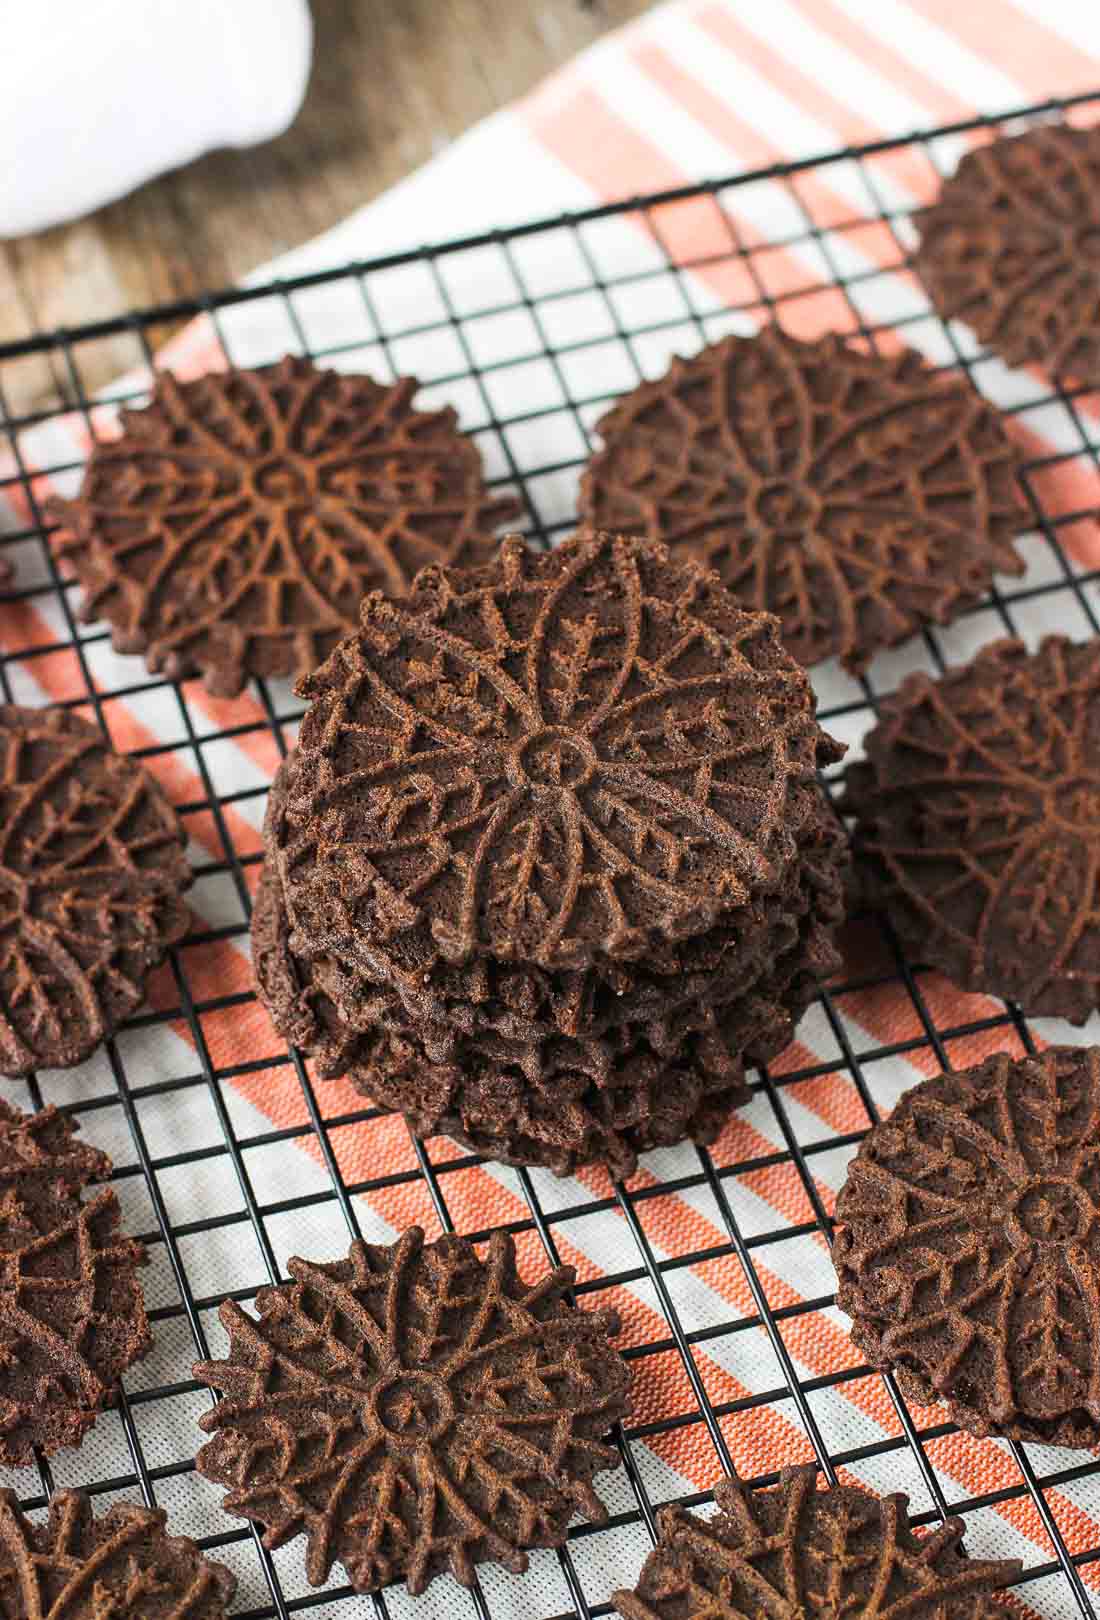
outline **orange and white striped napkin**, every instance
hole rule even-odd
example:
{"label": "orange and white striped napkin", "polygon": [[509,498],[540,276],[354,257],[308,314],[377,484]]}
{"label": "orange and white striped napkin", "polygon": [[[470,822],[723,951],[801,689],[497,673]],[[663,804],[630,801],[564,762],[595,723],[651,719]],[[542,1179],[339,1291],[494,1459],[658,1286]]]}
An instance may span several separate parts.
{"label": "orange and white striped napkin", "polygon": [[[509,223],[754,169],[765,177],[641,214],[631,212],[251,300],[194,322],[157,357],[186,376],[213,365],[262,363],[304,346],[349,369],[414,371],[428,401],[455,403],[496,476],[520,475],[544,524],[569,522],[587,428],[613,395],[724,330],[752,330],[770,311],[800,335],[863,324],[944,364],[978,351],[965,329],[946,334],[903,262],[911,237],[906,218],[981,131],[955,133],[854,161],[847,147],[1100,87],[1100,22],[1074,0],[675,0],[603,42],[377,201],[250,278],[255,286]],[[912,1412],[942,1496],[934,1496],[882,1381],[864,1373],[830,1298],[834,1280],[813,1200],[829,1211],[868,1113],[847,1060],[856,1052],[867,1093],[883,1113],[913,1081],[938,1069],[921,1014],[899,981],[881,982],[883,945],[867,938],[850,966],[858,987],[809,1012],[773,1076],[805,1075],[738,1113],[712,1152],[729,1198],[724,1209],[688,1147],[648,1155],[630,1188],[669,1299],[657,1297],[604,1172],[530,1177],[562,1256],[623,1315],[626,1344],[659,1348],[636,1359],[635,1458],[652,1502],[708,1490],[727,1458],[748,1478],[814,1453],[729,1235],[732,1211],[822,1439],[848,1476],[880,1490],[905,1489],[919,1514],[979,1498],[965,1522],[971,1552],[1051,1564],[1056,1551],[1009,1447],[946,1431],[936,1410]],[[0,614],[16,698],[33,703],[84,698],[91,678],[116,744],[142,753],[184,810],[199,878],[192,899],[205,942],[178,953],[192,1006],[172,969],[158,974],[151,1002],[169,1021],[137,1023],[118,1038],[118,1067],[103,1053],[75,1072],[42,1077],[47,1101],[105,1100],[85,1117],[85,1132],[126,1168],[137,1165],[118,1069],[169,1217],[181,1227],[177,1257],[218,1354],[213,1304],[227,1289],[254,1289],[293,1252],[319,1256],[343,1247],[348,1231],[328,1170],[338,1163],[365,1236],[385,1241],[411,1221],[440,1225],[411,1141],[399,1120],[361,1117],[362,1103],[342,1081],[305,1090],[250,992],[243,886],[255,888],[264,800],[280,747],[258,695],[218,701],[193,682],[164,689],[97,633],[73,650],[66,602],[47,588]],[[1089,601],[1100,560],[1096,401],[1052,401],[1042,378],[979,356],[973,377],[1044,464],[1034,486]],[[214,1491],[186,1470],[205,1396],[187,1389],[133,1407],[141,1445],[175,1529],[202,1535],[225,1529]],[[448,1217],[465,1233],[516,1222],[524,1261],[542,1263],[521,1177],[430,1142]],[[1085,636],[1091,629],[1059,559],[1039,532],[1023,541],[1029,572],[1013,589],[1012,624],[1030,641],[1051,628]],[[622,1523],[570,1543],[576,1575],[592,1605],[635,1575],[648,1544],[625,1477],[606,1492]],[[72,415],[26,429],[20,440],[29,486],[10,486],[6,524],[25,525],[34,498],[76,484],[90,424]],[[1100,1546],[1100,1475],[1081,1474],[1082,1455],[1031,1447],[1057,1536],[1072,1555]],[[999,1003],[960,993],[935,975],[921,978],[924,1003],[956,1065],[1019,1042]],[[171,1254],[155,1241],[150,1295],[165,1311],[154,1356],[126,1379],[129,1393],[185,1381],[193,1351]],[[522,1581],[489,1568],[482,1580],[493,1616],[561,1615],[575,1607],[556,1556],[543,1554]],[[132,1466],[119,1419],[105,1416],[82,1451],[58,1459],[59,1484],[127,1474]],[[823,706],[843,710],[831,727],[856,748],[871,719],[862,687],[827,666],[816,681]],[[945,658],[959,660],[1005,629],[992,607],[938,636]],[[1074,1613],[1068,1583],[1053,1567],[1021,1590],[1029,1610],[1054,1618]],[[872,687],[882,693],[930,657],[921,639],[873,662]],[[133,1231],[158,1230],[145,1178],[125,1173],[119,1184]],[[718,1414],[721,1449],[706,1424],[667,1317],[672,1307],[699,1378]],[[242,1607],[268,1599],[249,1543],[228,1549],[242,1576]],[[39,541],[16,545],[21,584],[50,583]],[[270,691],[283,744],[292,743],[298,706],[285,686]],[[305,1594],[297,1547],[276,1557],[288,1597]],[[466,1601],[443,1583],[415,1606],[424,1617]],[[1037,1040],[1096,1038],[1046,1020],[1032,1026]],[[784,179],[775,167],[822,151],[842,154]],[[1079,1575],[1100,1606],[1100,1561],[1084,1562]],[[807,1152],[813,1198],[791,1159],[792,1140]],[[149,376],[140,368],[109,395],[140,393]],[[258,1243],[249,1210],[263,1209],[270,1248]],[[110,432],[113,404],[97,406],[95,430]],[[182,1147],[209,1149],[196,1163],[174,1164]],[[225,1145],[226,1128],[240,1145],[243,1179]],[[311,1129],[313,1098],[327,1129]],[[317,1613],[360,1613],[338,1602]]]}

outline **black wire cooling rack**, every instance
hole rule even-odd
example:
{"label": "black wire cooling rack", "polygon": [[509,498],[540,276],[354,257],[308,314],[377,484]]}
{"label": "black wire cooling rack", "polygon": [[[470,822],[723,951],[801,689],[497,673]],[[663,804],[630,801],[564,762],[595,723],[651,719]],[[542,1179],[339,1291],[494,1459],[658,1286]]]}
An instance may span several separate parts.
{"label": "black wire cooling rack", "polygon": [[[756,1076],[751,1153],[682,1148],[626,1187],[493,1169],[527,1259],[555,1261],[613,1223],[617,1241],[576,1287],[584,1304],[625,1291],[641,1301],[643,1329],[628,1348],[641,1398],[619,1440],[622,1462],[608,1527],[576,1526],[560,1554],[538,1554],[526,1579],[483,1567],[469,1596],[441,1582],[414,1604],[398,1588],[365,1600],[337,1580],[315,1593],[303,1584],[300,1543],[271,1557],[194,1473],[195,1421],[210,1397],[189,1379],[192,1358],[210,1353],[220,1297],[252,1298],[323,1219],[337,1253],[381,1198],[480,1240],[469,1219],[471,1178],[491,1171],[444,1140],[374,1151],[393,1122],[313,1081],[305,1064],[268,1035],[265,1055],[221,1063],[225,1023],[258,1028],[246,985],[212,982],[202,955],[243,940],[260,855],[255,835],[270,770],[226,791],[220,747],[287,749],[300,708],[287,689],[255,682],[247,711],[201,704],[196,687],[145,678],[140,661],[115,659],[102,626],[79,628],[42,512],[43,485],[79,475],[79,454],[41,455],[52,424],[96,421],[81,375],[97,341],[129,333],[141,363],[180,318],[201,316],[230,363],[277,358],[241,349],[249,310],[280,308],[289,348],[353,368],[404,370],[413,343],[433,399],[458,399],[498,481],[520,488],[532,540],[545,546],[570,525],[569,499],[595,417],[615,393],[737,322],[790,321],[826,288],[840,297],[848,329],[871,347],[887,327],[916,342],[923,331],[985,391],[997,363],[960,330],[944,328],[915,292],[894,312],[882,302],[902,276],[912,237],[905,210],[890,206],[890,164],[924,165],[930,195],[952,140],[977,141],[1041,118],[1087,116],[1100,91],[711,182],[380,259],[219,293],[0,346],[0,366],[43,355],[60,383],[52,408],[12,416],[0,398],[0,446],[10,450],[0,489],[11,510],[0,544],[19,561],[18,583],[0,612],[0,688],[6,701],[62,701],[93,714],[116,735],[119,710],[158,713],[156,738],[128,742],[152,764],[171,756],[200,788],[180,809],[206,840],[195,889],[200,931],[170,960],[153,1003],[77,1074],[29,1081],[32,1105],[54,1098],[72,1107],[90,1140],[111,1146],[129,1223],[150,1245],[156,1354],[151,1375],[138,1366],[86,1445],[14,1480],[33,1511],[62,1483],[168,1506],[172,1528],[194,1534],[241,1574],[241,1615],[433,1613],[469,1606],[478,1616],[604,1616],[613,1586],[633,1583],[663,1499],[705,1504],[710,1483],[735,1465],[745,1424],[775,1438],[763,1484],[784,1464],[810,1454],[830,1481],[843,1469],[881,1488],[904,1484],[919,1524],[960,1512],[972,1553],[1005,1552],[1004,1526],[1023,1526],[1033,1545],[1016,1596],[1042,1614],[1100,1617],[1100,1464],[1087,1454],[968,1440],[933,1412],[911,1412],[894,1385],[853,1360],[815,1372],[812,1345],[844,1331],[828,1290],[829,1195],[862,1133],[897,1094],[883,1081],[903,1064],[947,1065],[986,1041],[1028,1049],[1034,1034],[1013,1006],[953,997],[866,919],[868,970],[829,987],[812,1013],[814,1047]],[[1045,498],[1051,475],[1072,464],[1100,474],[1097,446],[1083,392],[1023,382],[1005,409],[1058,431],[1026,469],[1034,526],[1026,578],[967,615],[958,631],[966,650],[1005,631],[1030,634],[1056,616],[1076,635],[1096,633],[1097,571],[1069,541],[1098,515],[1093,506]],[[825,698],[824,725],[855,740],[903,667],[941,668],[960,643],[933,631]],[[393,323],[380,290],[388,274],[415,267],[425,289],[423,312]],[[775,199],[788,226],[765,241],[741,228],[742,201],[751,191]],[[309,310],[337,289],[364,325],[317,339]],[[699,294],[709,272],[735,266],[749,294],[731,309]],[[644,263],[608,266],[600,232],[624,224],[644,248]],[[830,1076],[848,1099],[829,1127],[799,1100]],[[784,1282],[785,1256],[810,1254],[826,1287],[807,1294]],[[523,406],[498,386],[534,367],[553,394]],[[455,295],[454,269],[477,264],[494,294],[481,304]],[[822,207],[822,184],[843,174],[851,213]],[[804,283],[773,284],[775,254],[806,267]],[[484,331],[523,331],[512,352],[484,348]],[[877,232],[878,260],[851,267],[869,228]],[[547,257],[572,267],[551,286],[537,268]],[[139,382],[112,390],[107,405],[145,397]],[[706,211],[705,248],[685,246],[685,204],[690,237]],[[561,337],[563,313],[583,314],[579,334]],[[264,1120],[265,1086],[281,1101]],[[565,423],[575,450],[557,455]]]}

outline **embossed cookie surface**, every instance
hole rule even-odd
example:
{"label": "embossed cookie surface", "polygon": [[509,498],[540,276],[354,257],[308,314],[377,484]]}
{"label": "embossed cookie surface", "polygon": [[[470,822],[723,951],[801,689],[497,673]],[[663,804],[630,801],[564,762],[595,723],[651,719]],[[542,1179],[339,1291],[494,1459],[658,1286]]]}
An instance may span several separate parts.
{"label": "embossed cookie surface", "polygon": [[814,1468],[785,1469],[776,1488],[756,1491],[726,1480],[714,1489],[719,1515],[706,1520],[673,1506],[659,1511],[659,1544],[648,1557],[635,1590],[616,1592],[613,1603],[624,1620],[781,1620],[839,1620],[839,1616],[903,1616],[908,1620],[1004,1620],[1011,1611],[988,1595],[1020,1576],[1020,1562],[967,1559],[962,1547],[963,1523],[956,1517],[919,1536],[910,1528],[905,1495],[882,1497],[848,1486],[816,1490]]}
{"label": "embossed cookie surface", "polygon": [[29,1464],[36,1444],[49,1454],[61,1447],[79,1444],[98,1411],[111,1400],[120,1374],[152,1345],[136,1268],[146,1259],[142,1246],[122,1233],[117,1198],[107,1187],[82,1196],[82,1188],[110,1173],[108,1157],[74,1138],[75,1123],[52,1108],[26,1115],[0,1101],[0,1460],[11,1465]]}
{"label": "embossed cookie surface", "polygon": [[373,588],[400,595],[420,566],[432,561],[477,561],[492,553],[494,531],[519,513],[514,499],[492,497],[483,482],[480,452],[458,429],[453,410],[417,411],[411,402],[418,385],[409,377],[385,386],[366,377],[317,369],[303,359],[288,357],[266,370],[213,373],[185,383],[161,372],[148,408],[121,412],[122,436],[94,447],[78,498],[53,503],[52,512],[71,532],[61,546],[86,590],[84,617],[108,619],[117,651],[144,653],[150,669],[175,678],[199,671],[214,694],[235,696],[250,676],[301,674],[313,669],[356,622],[360,597]]}
{"label": "embossed cookie surface", "polygon": [[412,1227],[391,1247],[354,1243],[346,1260],[321,1265],[293,1258],[288,1267],[293,1281],[257,1294],[258,1320],[228,1300],[219,1312],[232,1346],[228,1360],[197,1364],[194,1375],[225,1393],[200,1425],[215,1434],[196,1459],[200,1473],[227,1487],[226,1509],[261,1524],[272,1548],[305,1534],[307,1578],[319,1585],[338,1561],[358,1591],[373,1591],[402,1578],[414,1596],[444,1569],[469,1586],[477,1562],[494,1559],[516,1574],[527,1568],[526,1548],[560,1545],[575,1511],[601,1523],[607,1514],[592,1487],[592,1476],[618,1462],[606,1431],[628,1411],[627,1366],[608,1342],[619,1326],[615,1312],[573,1311],[563,1297],[573,1281],[570,1268],[561,1268],[528,1285],[517,1276],[512,1238],[495,1232],[482,1260],[467,1241],[449,1235],[425,1246],[421,1230]]}
{"label": "embossed cookie surface", "polygon": [[192,1539],[165,1534],[166,1513],[134,1504],[116,1503],[97,1519],[85,1493],[67,1489],[52,1496],[46,1523],[25,1518],[12,1491],[0,1491],[0,1620],[225,1620],[237,1580],[225,1566],[206,1559]]}
{"label": "embossed cookie surface", "polygon": [[1080,1024],[1100,1003],[1100,642],[1050,637],[1031,655],[1021,642],[1003,641],[987,646],[972,663],[935,680],[916,674],[881,704],[879,723],[866,739],[867,760],[848,769],[845,808],[857,817],[853,838],[857,867],[870,901],[889,915],[911,957],[940,969],[963,988],[1011,998],[1031,1015],[1061,1016]]}
{"label": "embossed cookie surface", "polygon": [[837,1204],[837,1230],[833,1252],[839,1283],[837,1304],[853,1318],[853,1341],[875,1366],[893,1369],[906,1395],[925,1404],[943,1399],[952,1418],[971,1431],[1083,1448],[1100,1444],[1100,1347],[1096,1332],[1095,1276],[1100,1265],[1100,1048],[1053,1047],[1036,1057],[1017,1059],[999,1053],[975,1068],[927,1080],[903,1095],[892,1116],[865,1137]]}
{"label": "embossed cookie surface", "polygon": [[146,974],[187,931],[190,917],[181,893],[191,882],[180,820],[153,777],[134,760],[115,753],[96,726],[69,711],[24,708],[0,705],[0,1072],[19,1076],[39,1067],[68,1067],[83,1061],[143,1000]]}
{"label": "embossed cookie surface", "polygon": [[388,981],[391,961],[429,977],[438,962],[464,965],[480,954],[561,971],[602,959],[638,959],[651,947],[696,935],[787,882],[798,852],[798,834],[821,800],[813,769],[836,751],[816,726],[808,680],[778,643],[774,619],[741,611],[713,577],[645,542],[588,534],[541,557],[510,539],[485,570],[424,570],[406,603],[373,596],[364,602],[361,626],[299,690],[312,701],[303,721],[279,864],[294,949],[305,955],[311,943],[376,983]]}
{"label": "embossed cookie surface", "polygon": [[1100,384],[1100,139],[1100,128],[1045,125],[964,153],[955,175],[944,182],[936,203],[916,217],[921,240],[913,262],[941,316],[964,320],[981,340],[1011,364],[1036,363],[1058,378]]}
{"label": "embossed cookie surface", "polygon": [[1018,575],[1023,567],[1012,538],[1025,525],[1017,476],[1021,460],[995,414],[964,379],[932,370],[913,350],[888,357],[865,353],[831,334],[807,343],[771,326],[750,338],[731,336],[687,360],[675,359],[666,375],[625,395],[596,426],[605,447],[594,456],[582,480],[581,515],[594,526],[645,534],[714,567],[744,606],[778,614],[787,648],[805,666],[835,655],[850,669],[860,669],[877,648],[895,644],[927,622],[947,623],[987,593],[995,569]]}

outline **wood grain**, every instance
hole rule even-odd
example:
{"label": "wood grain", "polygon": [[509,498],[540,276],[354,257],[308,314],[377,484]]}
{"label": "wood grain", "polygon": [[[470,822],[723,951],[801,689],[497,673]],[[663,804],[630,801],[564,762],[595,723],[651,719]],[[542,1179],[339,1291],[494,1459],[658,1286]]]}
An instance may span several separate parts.
{"label": "wood grain", "polygon": [[[472,123],[521,94],[602,34],[649,9],[648,0],[312,0],[316,33],[314,66],[306,101],[294,127],[278,140],[253,150],[217,152],[146,185],[131,196],[74,224],[0,245],[0,340],[65,327],[225,285],[275,255],[321,232],[433,155]],[[61,360],[32,357],[4,366],[3,387],[8,410],[20,414],[73,395]],[[78,360],[82,385],[93,390],[140,359],[134,339],[124,336],[81,346]]]}

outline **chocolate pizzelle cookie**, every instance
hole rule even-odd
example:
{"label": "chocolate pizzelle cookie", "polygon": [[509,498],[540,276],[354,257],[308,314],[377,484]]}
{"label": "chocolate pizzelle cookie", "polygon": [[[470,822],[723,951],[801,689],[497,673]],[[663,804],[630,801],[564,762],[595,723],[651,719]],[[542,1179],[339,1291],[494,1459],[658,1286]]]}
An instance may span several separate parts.
{"label": "chocolate pizzelle cookie", "polygon": [[993,1056],[975,1068],[925,1081],[904,1094],[889,1120],[874,1126],[863,1141],[838,1201],[833,1252],[839,1284],[836,1303],[853,1318],[852,1339],[875,1367],[892,1369],[905,1395],[924,1404],[942,1399],[953,1419],[972,1432],[1083,1448],[1100,1444],[1100,1348],[1096,1332],[1096,1276],[1100,1261],[1100,1048],[1054,1047],[1035,1057]]}
{"label": "chocolate pizzelle cookie", "polygon": [[689,1137],[710,1141],[744,1091],[742,1059],[764,1060],[788,1042],[794,1019],[834,963],[830,933],[843,913],[844,841],[814,775],[838,750],[816,724],[808,681],[779,643],[775,620],[741,610],[714,576],[643,541],[589,534],[541,557],[511,539],[483,570],[425,570],[404,604],[368,597],[360,627],[300,689],[312,699],[297,746],[273,786],[265,829],[267,872],[254,919],[254,958],[261,993],[280,1032],[318,1054],[325,1073],[348,1073],[367,1094],[404,1111],[419,1133],[442,1131],[499,1157],[569,1169],[595,1159],[626,1175],[640,1150]]}
{"label": "chocolate pizzelle cookie", "polygon": [[45,1524],[25,1517],[13,1492],[0,1490],[0,1620],[225,1620],[237,1581],[228,1568],[205,1558],[194,1540],[165,1534],[166,1513],[129,1503],[115,1503],[97,1520],[88,1497],[82,1491],[64,1490],[52,1496]]}
{"label": "chocolate pizzelle cookie", "polygon": [[588,535],[540,556],[512,537],[484,570],[423,570],[405,604],[374,594],[363,602],[359,629],[298,689],[310,702],[286,785],[291,829],[279,859],[285,899],[296,932],[325,936],[327,952],[355,962],[364,936],[378,952],[402,953],[424,972],[485,957],[568,970],[605,960],[630,960],[734,918],[757,895],[777,891],[797,851],[797,835],[820,802],[814,771],[826,740],[816,724],[808,682],[780,645],[775,620],[740,610],[713,575],[671,558],[664,549],[609,535]]}
{"label": "chocolate pizzelle cookie", "polygon": [[0,705],[0,1073],[23,1076],[38,1067],[70,1067],[83,1061],[142,1002],[146,975],[187,932],[190,919],[182,894],[192,881],[179,817],[153,777],[135,761],[115,752],[97,727],[72,712]]}
{"label": "chocolate pizzelle cookie", "polygon": [[1017,575],[1024,569],[1012,538],[1026,524],[1017,477],[1022,461],[995,414],[965,379],[936,371],[910,349],[889,357],[866,353],[833,334],[805,342],[773,325],[748,338],[730,336],[689,359],[675,359],[664,377],[639,385],[596,424],[603,444],[582,479],[581,516],[597,527],[647,535],[714,567],[742,604],[779,615],[785,646],[806,667],[835,655],[852,671],[862,668],[876,649],[898,643],[927,622],[948,623],[987,594],[995,570]]}
{"label": "chocolate pizzelle cookie", "polygon": [[1040,126],[968,151],[932,206],[915,216],[921,239],[913,261],[940,316],[964,320],[981,340],[1012,365],[1037,363],[1053,375],[1094,385],[1100,382],[1100,332],[1096,319],[1100,296],[1100,125],[1082,129],[1059,124]]}
{"label": "chocolate pizzelle cookie", "polygon": [[307,1578],[319,1586],[338,1561],[357,1590],[369,1593],[401,1578],[414,1596],[445,1570],[469,1586],[477,1563],[491,1559],[520,1574],[527,1568],[526,1549],[561,1545],[574,1512],[601,1524],[608,1516],[591,1483],[597,1473],[619,1462],[606,1432],[629,1411],[627,1366],[609,1343],[619,1326],[615,1312],[573,1310],[565,1301],[574,1273],[562,1266],[529,1285],[517,1276],[513,1239],[494,1232],[483,1260],[466,1240],[448,1235],[430,1244],[412,1227],[391,1247],[354,1242],[346,1260],[323,1264],[290,1259],[291,1282],[257,1294],[258,1320],[227,1300],[219,1313],[231,1340],[228,1360],[196,1364],[195,1376],[225,1393],[200,1425],[215,1435],[197,1455],[199,1472],[227,1488],[226,1509],[265,1527],[265,1544],[273,1548],[305,1533]]}
{"label": "chocolate pizzelle cookie", "polygon": [[515,499],[493,497],[484,484],[479,450],[457,427],[454,410],[414,410],[415,378],[382,385],[367,377],[320,369],[290,356],[268,369],[212,373],[187,383],[161,372],[147,408],[121,412],[121,437],[94,446],[77,499],[51,502],[51,512],[69,532],[60,545],[85,589],[84,618],[106,617],[118,652],[144,653],[148,667],[174,679],[199,672],[212,693],[234,697],[251,676],[303,674],[314,668],[356,622],[360,598],[373,588],[401,595],[420,566],[435,561],[475,562],[492,554],[494,530],[519,514]]}
{"label": "chocolate pizzelle cookie", "polygon": [[844,809],[857,818],[853,838],[859,872],[869,901],[889,915],[910,955],[940,969],[963,988],[1015,999],[1027,1013],[1083,1021],[1100,1003],[1100,642],[1050,637],[1032,654],[1017,640],[989,644],[972,662],[935,680],[914,674],[881,705],[879,723],[866,739],[867,760],[848,769]]}
{"label": "chocolate pizzelle cookie", "polygon": [[35,1445],[50,1455],[62,1446],[78,1445],[98,1414],[113,1398],[120,1373],[148,1352],[152,1342],[136,1270],[145,1260],[144,1248],[121,1231],[117,1197],[106,1187],[82,1199],[82,1190],[111,1172],[107,1155],[74,1140],[75,1122],[52,1107],[27,1115],[0,1101],[0,1461],[13,1466],[31,1463]]}
{"label": "chocolate pizzelle cookie", "polygon": [[920,1537],[909,1526],[907,1498],[902,1493],[882,1498],[848,1485],[816,1490],[813,1466],[783,1470],[776,1488],[755,1491],[735,1481],[723,1481],[714,1490],[719,1515],[706,1520],[673,1506],[659,1511],[659,1543],[647,1559],[635,1590],[615,1592],[613,1602],[624,1620],[824,1620],[872,1615],[910,1620],[1002,1620],[1010,1611],[989,1595],[1020,1577],[1020,1561],[969,1560],[962,1548],[963,1523],[956,1517]]}

